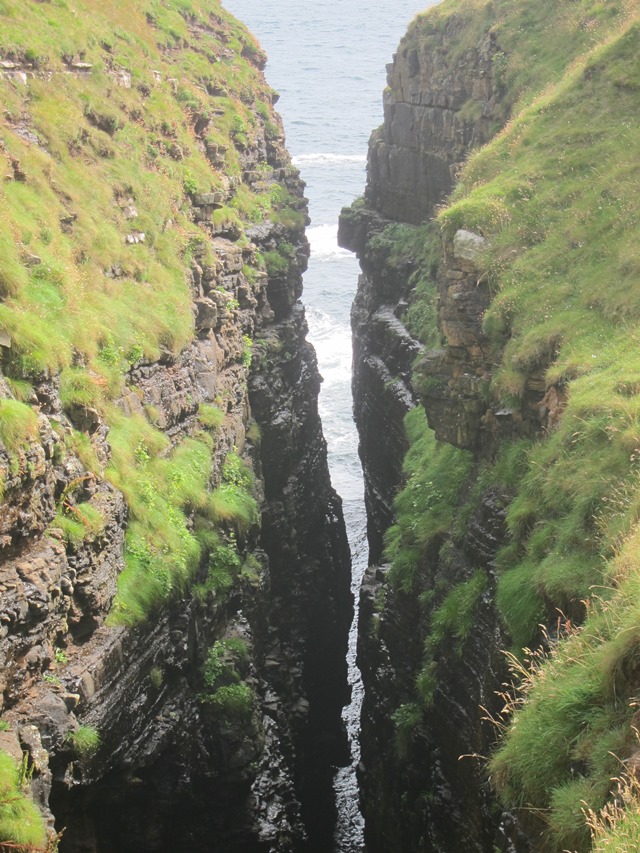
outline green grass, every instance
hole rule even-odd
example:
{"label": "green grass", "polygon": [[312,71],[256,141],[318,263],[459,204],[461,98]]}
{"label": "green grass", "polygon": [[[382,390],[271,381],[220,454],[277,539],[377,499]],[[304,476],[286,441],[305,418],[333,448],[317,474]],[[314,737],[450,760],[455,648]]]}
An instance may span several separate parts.
{"label": "green grass", "polygon": [[13,757],[0,750],[0,842],[10,842],[14,845],[21,845],[25,847],[43,847],[46,839],[44,821],[37,807],[27,795],[23,769],[18,767]]}
{"label": "green grass", "polygon": [[[554,0],[542,0],[533,4],[524,0],[447,0],[416,17],[401,45],[409,49],[421,45],[423,50],[432,43],[437,44],[452,21],[463,22],[464,26],[455,28],[455,38],[449,38],[447,57],[453,66],[468,50],[476,49],[483,36],[490,29],[501,49],[493,58],[493,75],[502,91],[501,103],[504,117],[508,116],[513,105],[523,105],[550,82],[559,78],[574,59],[593,47],[622,25],[630,11],[635,11],[635,0],[612,0],[576,0],[570,3],[559,3]],[[468,103],[463,106],[472,118],[474,104]]]}
{"label": "green grass", "polygon": [[[215,555],[218,540],[213,530],[215,524],[234,530],[244,530],[257,520],[257,505],[251,494],[252,474],[239,457],[230,453],[223,467],[221,486],[212,491],[212,439],[206,434],[184,440],[167,455],[168,439],[140,416],[126,417],[114,411],[109,417],[113,425],[110,434],[112,456],[106,475],[112,484],[122,492],[129,508],[130,520],[126,535],[125,567],[118,579],[118,590],[110,619],[114,623],[133,624],[146,618],[155,609],[186,588],[205,554],[212,548]],[[226,585],[224,579],[218,577],[218,584],[210,577],[204,588],[221,589]],[[195,528],[190,520],[196,515]]]}
{"label": "green grass", "polygon": [[50,527],[61,529],[66,542],[73,546],[77,546],[87,539],[94,539],[104,531],[104,519],[102,513],[95,507],[89,503],[82,503],[75,505],[67,502],[51,523]]}
{"label": "green grass", "polygon": [[429,625],[424,642],[424,656],[421,670],[416,679],[417,689],[424,706],[429,707],[433,704],[435,690],[441,675],[437,665],[438,652],[443,643],[452,644],[454,652],[458,657],[463,654],[464,644],[474,625],[478,603],[487,589],[487,576],[483,570],[477,570],[469,579],[453,586],[447,593],[443,601],[437,607],[430,607],[429,618]]}
{"label": "green grass", "polygon": [[[459,227],[478,232],[489,240],[479,264],[494,298],[483,319],[495,372],[482,394],[487,406],[523,408],[540,382],[556,389],[564,407],[558,422],[541,437],[512,443],[477,467],[475,484],[467,492],[462,468],[452,459],[447,466],[461,477],[442,501],[432,498],[445,493],[432,472],[439,456],[424,424],[416,440],[432,446],[414,468],[396,506],[397,522],[388,535],[388,555],[393,561],[392,577],[398,589],[424,589],[426,635],[433,628],[417,683],[418,693],[427,704],[441,680],[432,650],[455,629],[460,608],[444,606],[462,591],[428,587],[433,561],[446,556],[439,537],[461,540],[469,516],[488,488],[507,506],[508,540],[498,555],[497,602],[511,634],[518,664],[524,647],[539,639],[541,623],[569,625],[569,635],[553,644],[550,659],[537,658],[534,674],[525,676],[521,704],[510,702],[514,720],[489,766],[505,805],[542,817],[545,850],[636,849],[638,790],[629,790],[625,812],[612,800],[622,761],[636,748],[631,722],[640,656],[637,603],[639,582],[640,458],[640,298],[640,186],[637,167],[640,133],[631,119],[640,110],[640,82],[638,2],[529,2],[522,0],[447,0],[417,18],[400,48],[427,51],[449,27],[447,59],[453,64],[490,29],[502,51],[494,57],[494,77],[502,87],[503,117],[514,116],[490,144],[472,154],[461,170],[459,185],[437,218],[444,237],[450,239]],[[432,346],[433,290],[414,288],[411,330]],[[435,275],[425,234],[425,252],[412,276],[426,283]],[[394,235],[396,257],[402,258],[408,239],[400,226]],[[373,251],[389,256],[384,233],[373,239]],[[477,105],[468,103],[461,112],[472,120]],[[614,818],[597,818],[607,801]],[[434,380],[416,373],[416,388]],[[583,809],[591,815],[592,843]]]}
{"label": "green grass", "polygon": [[214,431],[220,427],[224,420],[224,412],[215,406],[203,403],[199,405],[198,417],[199,423],[205,428]]}
{"label": "green grass", "polygon": [[604,807],[614,788],[613,779],[621,773],[623,760],[635,748],[636,738],[632,723],[634,708],[628,697],[634,691],[638,640],[638,594],[639,576],[628,577],[609,602],[596,601],[584,628],[572,630],[555,648],[551,656],[530,655],[532,666],[514,664],[523,704],[508,702],[508,708],[515,712],[513,725],[490,763],[490,774],[504,802],[510,807],[524,807],[546,815],[548,850],[590,850],[582,808],[598,811]]}
{"label": "green grass", "polygon": [[94,754],[100,745],[100,734],[95,728],[88,726],[79,726],[77,729],[69,733],[67,740],[70,745],[79,756],[86,758]]}
{"label": "green grass", "polygon": [[[199,409],[199,422],[207,433],[171,448],[161,433],[138,415],[127,420],[112,403],[123,393],[131,366],[180,352],[195,336],[188,271],[194,257],[204,265],[216,266],[207,235],[192,219],[192,197],[195,192],[225,191],[227,205],[214,213],[213,222],[243,238],[245,224],[285,216],[298,204],[264,161],[256,166],[266,175],[257,192],[241,181],[241,154],[247,145],[259,150],[267,134],[271,140],[282,135],[272,105],[272,91],[254,65],[264,59],[256,40],[214,0],[200,4],[147,0],[134,8],[123,0],[81,0],[71,9],[66,2],[48,4],[45,16],[37,0],[4,0],[0,8],[0,52],[4,58],[33,61],[53,75],[52,82],[35,76],[24,88],[3,77],[0,83],[5,114],[1,157],[8,175],[17,161],[26,179],[6,180],[0,187],[0,330],[12,338],[1,365],[18,399],[0,400],[0,437],[14,462],[38,433],[37,413],[21,401],[30,399],[30,382],[60,375],[60,401],[73,418],[75,409],[96,409],[107,424],[112,455],[105,475],[125,496],[130,516],[126,539],[125,569],[120,576],[112,620],[134,624],[187,585],[205,554],[192,522],[194,514],[226,532],[249,527],[258,516],[248,483],[226,478],[213,490],[212,440],[225,415],[206,402]],[[71,501],[54,520],[73,547],[99,531],[99,520]],[[105,474],[86,434],[65,435],[66,452],[77,454],[88,469],[99,476]],[[224,168],[213,168],[194,136],[196,122],[208,122],[206,145],[218,147]],[[65,58],[78,55],[93,67],[88,74],[69,74]],[[42,145],[28,143],[13,125],[26,119]],[[109,69],[122,68],[131,75],[131,88],[116,85]],[[243,341],[242,362],[249,368],[252,345],[248,334]],[[128,245],[126,238],[132,232],[144,232],[145,242]],[[237,186],[230,188],[222,175],[238,177]],[[292,246],[280,246],[289,264]]]}
{"label": "green grass", "polygon": [[628,118],[640,108],[639,25],[630,20],[623,31],[573,65],[560,82],[550,85],[524,109],[494,141],[469,159],[451,203],[438,217],[446,237],[462,226],[482,233],[490,242],[481,263],[495,295],[483,321],[498,364],[491,389],[494,400],[507,400],[516,407],[538,376],[567,398],[560,422],[545,437],[522,450],[518,480],[505,491],[512,500],[506,513],[510,542],[499,556],[498,602],[517,650],[529,644],[558,610],[585,628],[560,641],[549,660],[540,663],[524,691],[526,697],[490,766],[492,777],[508,807],[524,807],[545,815],[548,850],[588,850],[591,844],[582,808],[601,809],[611,795],[611,780],[635,746],[630,720],[640,643],[636,598],[638,581],[635,548],[640,504],[637,449],[640,445],[640,398],[638,394],[639,273],[635,249],[640,233],[639,185],[636,164],[640,148],[640,135]]}
{"label": "green grass", "polygon": [[440,336],[437,328],[435,279],[440,260],[441,240],[438,229],[433,222],[419,227],[401,223],[391,223],[381,232],[373,236],[367,243],[367,261],[379,270],[378,274],[391,283],[400,280],[408,291],[409,305],[403,319],[408,330],[427,347],[439,346]]}
{"label": "green grass", "polygon": [[251,718],[256,698],[252,687],[242,680],[248,674],[249,662],[249,652],[246,641],[236,637],[216,641],[208,651],[202,670],[204,683],[207,691],[198,698],[210,707],[226,722],[246,722]]}
{"label": "green grass", "polygon": [[472,458],[470,453],[437,442],[432,431],[428,429],[423,408],[418,407],[407,413],[405,426],[411,446],[405,459],[404,468],[407,481],[394,503],[397,522],[389,529],[386,538],[386,555],[392,564],[390,575],[392,586],[409,594],[424,577],[428,578],[433,570],[427,563],[427,554],[432,545],[447,534],[451,526],[462,487],[466,482],[471,470]]}
{"label": "green grass", "polygon": [[238,683],[219,687],[211,697],[211,705],[223,719],[231,723],[239,721],[250,721],[256,699],[254,692],[248,684]]}
{"label": "green grass", "polygon": [[[557,428],[546,440],[531,449],[518,494],[508,510],[508,525],[517,548],[506,561],[498,595],[512,632],[521,643],[533,637],[542,606],[557,607],[574,616],[580,615],[581,601],[606,580],[605,563],[638,519],[637,465],[640,413],[635,376],[637,369],[637,268],[629,255],[638,226],[638,177],[634,164],[640,137],[628,124],[628,115],[640,106],[640,73],[635,55],[638,27],[632,24],[623,35],[574,66],[565,79],[526,109],[498,138],[469,161],[452,205],[439,216],[447,234],[462,226],[483,230],[492,245],[483,262],[496,294],[484,320],[505,368],[499,368],[493,382],[494,395],[523,395],[530,377],[543,372],[547,383],[567,390],[567,407]],[[524,601],[530,602],[528,618],[523,615]],[[503,206],[501,215],[495,216],[497,203]]]}
{"label": "green grass", "polygon": [[26,449],[38,436],[38,417],[36,411],[25,403],[9,398],[0,399],[0,438],[10,456],[15,456]]}

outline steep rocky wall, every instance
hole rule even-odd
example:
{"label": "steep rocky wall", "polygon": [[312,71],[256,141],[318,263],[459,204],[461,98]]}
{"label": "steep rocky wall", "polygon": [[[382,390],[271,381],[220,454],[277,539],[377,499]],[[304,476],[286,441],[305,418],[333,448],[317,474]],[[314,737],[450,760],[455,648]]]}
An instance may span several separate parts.
{"label": "steep rocky wall", "polygon": [[416,262],[408,258],[405,267],[392,269],[371,242],[391,221],[418,224],[432,217],[435,207],[452,189],[456,169],[472,148],[487,140],[505,110],[499,100],[500,86],[494,81],[492,58],[501,50],[493,34],[482,31],[462,57],[451,53],[466,25],[464,20],[454,15],[447,18],[443,32],[432,33],[428,23],[414,22],[389,66],[384,101],[384,124],[372,134],[368,150],[367,183],[363,204],[342,212],[338,237],[340,244],[358,254],[362,269],[351,315],[354,337],[354,413],[360,436],[368,517],[368,532],[372,561],[380,559],[383,533],[393,519],[392,502],[402,478],[402,463],[407,447],[401,420],[416,400],[410,381],[413,362],[423,348],[401,324],[412,289],[410,278]]}
{"label": "steep rocky wall", "polygon": [[[164,182],[167,202],[128,190],[122,203],[129,225],[122,244],[146,252],[150,237],[137,223],[138,211],[157,206],[167,234],[187,232],[177,276],[190,296],[191,332],[179,347],[166,334],[159,357],[150,358],[141,345],[124,360],[124,349],[107,336],[98,341],[103,363],[115,362],[122,375],[112,401],[104,402],[98,362],[76,351],[74,368],[26,370],[21,338],[14,328],[2,335],[2,411],[23,413],[28,427],[12,445],[6,428],[0,448],[2,477],[1,632],[3,718],[11,726],[0,747],[18,756],[26,749],[33,768],[32,790],[57,832],[64,828],[61,851],[209,850],[218,845],[229,851],[325,849],[331,831],[330,766],[340,761],[345,747],[339,712],[346,697],[346,640],[351,611],[348,550],[339,500],[331,488],[317,407],[319,379],[299,297],[308,248],[303,232],[306,210],[302,185],[284,147],[282,129],[260,71],[265,59],[251,37],[213,3],[210,10],[173,15],[171,27],[186,34],[158,57],[149,84],[136,66],[122,70],[116,85],[134,89],[143,104],[132,119],[147,131],[146,168]],[[9,44],[2,46],[2,83],[25,110],[18,126],[14,112],[2,129],[7,159],[16,166],[11,179],[28,187],[41,181],[37,151],[47,125],[30,111],[32,89],[44,103],[60,74],[71,100],[105,50],[96,42],[93,55],[45,57]],[[154,496],[153,474],[193,439],[208,448],[213,461],[205,489],[169,511],[167,524],[180,524],[185,552],[198,534],[202,542],[187,581],[172,581],[161,563],[175,561],[171,550],[137,545],[130,537],[144,507],[164,506],[165,495]],[[130,139],[117,136],[126,119],[111,123],[86,109],[87,130],[72,130],[78,147],[104,139],[106,163],[137,155]],[[115,423],[141,431],[126,476],[114,486],[112,437]],[[136,38],[162,41],[165,11],[135,10]],[[238,457],[254,470],[256,480],[242,510],[223,503],[205,521],[202,501],[240,493],[250,479]],[[146,606],[143,588],[156,571],[170,589],[164,601],[153,600],[142,617],[130,607]],[[205,55],[219,80],[204,84],[196,72],[189,96],[188,64]],[[106,289],[124,286],[132,272],[128,260],[110,265],[105,273]],[[64,395],[65,374],[101,389],[88,400]],[[139,557],[148,577],[132,578],[128,600],[116,586]],[[72,217],[60,223],[62,239],[75,243],[74,223],[87,213],[77,205]],[[235,692],[223,707],[215,697],[221,676]],[[187,104],[163,115],[147,99]],[[84,749],[79,739],[84,731],[99,733],[99,744]],[[60,167],[55,188],[63,197],[69,173]],[[180,491],[184,475],[177,469],[166,488]],[[26,378],[31,385],[16,409],[16,390]],[[27,270],[44,262],[20,249]],[[184,198],[177,203],[171,180],[184,181]],[[14,291],[10,310],[30,310]],[[229,103],[235,117],[231,135],[222,140],[228,121]],[[96,169],[95,197],[105,192]],[[72,536],[68,518],[83,525]],[[158,131],[175,140],[159,144]],[[143,504],[134,505],[139,482]],[[219,668],[206,680],[211,660]],[[175,263],[165,245],[165,264]],[[34,2],[27,14],[41,14]]]}
{"label": "steep rocky wall", "polygon": [[[425,347],[403,322],[415,295],[415,272],[422,260],[408,251],[394,253],[392,236],[381,254],[379,238],[394,221],[416,225],[428,220],[453,187],[457,168],[472,148],[488,140],[505,114],[492,60],[501,50],[495,35],[480,28],[469,44],[467,20],[452,14],[440,28],[419,21],[413,24],[388,69],[388,86],[384,95],[385,124],[371,136],[364,203],[342,212],[339,235],[340,244],[358,253],[362,270],[352,311],[354,342],[354,409],[364,470],[371,563],[381,560],[385,533],[394,520],[393,501],[404,481],[403,463],[409,444],[402,421],[422,396],[438,437],[464,447],[476,447],[484,409],[476,394],[490,356],[483,351],[480,319],[487,300],[486,290],[473,279],[465,290],[466,276],[474,274],[472,256],[457,258],[452,245],[447,248],[452,264],[438,263],[438,335],[448,346],[436,350]],[[504,532],[501,505],[489,495],[466,534],[445,561],[439,559],[442,537],[428,549],[422,568],[428,579],[408,594],[389,583],[388,566],[370,568],[361,596],[359,659],[366,691],[362,719],[362,764],[360,776],[368,848],[373,851],[408,850],[492,850],[512,843],[489,794],[478,759],[457,760],[461,754],[487,754],[494,737],[491,727],[482,721],[478,706],[495,707],[494,689],[503,675],[499,650],[503,642],[490,592],[485,592],[480,614],[461,649],[443,648],[437,654],[439,684],[426,712],[416,712],[415,683],[424,665],[424,638],[429,632],[429,613],[418,598],[467,581],[480,566],[488,572],[488,591],[493,588],[491,564]],[[456,376],[455,394],[435,406],[438,389],[449,389],[451,376]],[[417,359],[430,380],[416,383],[413,371]],[[417,713],[421,723],[403,727],[402,714]],[[478,364],[467,364],[470,351]],[[466,50],[458,45],[464,31]],[[436,592],[433,608],[443,598]],[[472,387],[465,397],[464,382]]]}
{"label": "steep rocky wall", "polygon": [[[368,850],[384,852],[397,849],[439,851],[459,849],[483,851],[507,844],[477,759],[457,760],[461,754],[486,754],[493,739],[491,727],[481,721],[478,706],[494,707],[493,689],[501,677],[501,641],[494,604],[486,593],[480,615],[462,650],[444,649],[438,654],[438,673],[446,672],[416,732],[403,734],[400,715],[415,708],[415,685],[422,668],[429,617],[418,598],[466,580],[482,565],[491,574],[491,563],[501,539],[502,514],[492,519],[490,496],[467,537],[456,545],[454,559],[438,562],[442,537],[430,547],[422,568],[429,580],[407,594],[389,583],[388,566],[376,567],[383,555],[384,535],[394,520],[393,501],[404,481],[403,462],[409,447],[403,417],[417,404],[420,390],[412,375],[416,359],[423,364],[457,358],[456,376],[473,376],[474,389],[483,376],[467,366],[465,344],[477,355],[483,351],[477,340],[485,290],[470,283],[466,300],[458,298],[466,274],[439,267],[442,284],[438,315],[439,335],[451,345],[444,350],[428,350],[403,323],[416,291],[414,273],[422,260],[409,251],[393,250],[393,220],[415,225],[427,220],[452,188],[456,169],[472,147],[487,140],[503,110],[492,72],[492,57],[500,50],[494,35],[483,32],[462,57],[450,53],[466,23],[454,16],[437,36],[423,34],[415,23],[388,68],[384,125],[371,136],[368,157],[368,178],[364,201],[341,213],[339,242],[358,254],[362,270],[352,310],[354,345],[354,410],[365,477],[371,567],[362,589],[358,655],[365,688],[362,722],[362,761],[360,777]],[[441,413],[439,438],[449,438],[462,431],[458,392],[455,403]],[[428,383],[432,389],[448,386],[448,378]],[[475,411],[479,403],[472,391],[467,409]],[[472,263],[460,257],[459,266],[472,270]],[[456,329],[460,342],[447,338]],[[457,289],[447,303],[448,287]],[[479,429],[480,411],[473,425]]]}
{"label": "steep rocky wall", "polygon": [[[607,736],[620,738],[618,755],[629,754],[629,707],[623,710],[606,684],[572,704],[574,734],[588,758],[578,767],[566,711],[571,678],[589,678],[612,648],[597,648],[577,665],[574,653],[595,622],[573,632],[603,575],[601,533],[611,491],[634,476],[627,459],[613,472],[614,440],[607,443],[607,470],[581,450],[583,414],[595,425],[598,411],[590,380],[611,400],[605,378],[591,377],[603,341],[620,340],[615,318],[603,311],[594,323],[559,298],[549,303],[548,281],[565,282],[575,273],[582,300],[587,278],[593,290],[590,312],[613,284],[594,258],[626,250],[615,217],[598,231],[601,202],[571,156],[583,156],[592,175],[598,161],[590,146],[577,150],[562,129],[592,133],[592,115],[599,112],[615,125],[624,119],[613,106],[611,68],[597,47],[562,78],[570,62],[602,40],[615,55],[627,56],[637,32],[637,4],[611,5],[609,22],[596,16],[592,4],[463,3],[449,0],[416,19],[389,67],[384,124],[371,138],[365,197],[341,214],[340,242],[358,253],[362,269],[353,309],[355,413],[366,480],[371,558],[390,562],[369,569],[361,595],[359,659],[365,685],[360,776],[368,848],[372,851],[535,850],[591,849],[583,814],[585,790],[598,809],[617,795],[612,765],[598,759],[590,745],[591,719],[598,717]],[[504,748],[496,752],[495,720],[504,705],[495,695],[509,678],[500,650],[540,641],[539,624],[548,623],[541,656],[552,648],[550,659],[525,686],[527,713],[517,711]],[[587,215],[592,243],[580,271],[567,272],[571,232]],[[519,97],[525,108],[482,151],[468,155],[497,132]],[[574,474],[589,468],[593,481],[581,491]],[[545,741],[555,724],[559,734],[553,759]],[[607,619],[624,596],[628,575],[612,605],[604,604]],[[532,785],[529,769],[543,753],[546,758]],[[634,523],[622,508],[632,548]],[[627,154],[611,150],[607,156],[622,165]],[[618,378],[625,372],[625,356],[613,370]],[[597,551],[600,562],[592,571],[588,555]],[[596,826],[597,838],[608,837],[608,828]]]}
{"label": "steep rocky wall", "polygon": [[484,31],[465,48],[461,47],[461,35],[469,26],[465,14],[447,16],[443,29],[431,36],[429,24],[414,24],[401,43],[387,71],[387,88],[384,94],[384,124],[371,136],[368,158],[368,179],[365,197],[367,205],[387,218],[417,224],[432,216],[436,205],[453,189],[457,168],[472,147],[477,147],[490,139],[503,115],[504,105],[500,103],[501,87],[494,74],[493,58],[501,49],[493,32]]}

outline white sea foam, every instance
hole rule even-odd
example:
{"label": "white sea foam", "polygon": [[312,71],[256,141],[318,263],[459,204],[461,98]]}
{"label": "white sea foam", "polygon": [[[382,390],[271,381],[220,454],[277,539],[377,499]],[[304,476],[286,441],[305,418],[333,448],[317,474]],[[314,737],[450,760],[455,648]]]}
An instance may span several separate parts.
{"label": "white sea foam", "polygon": [[346,257],[352,257],[351,253],[337,245],[337,225],[324,224],[308,228],[306,233],[310,244],[312,258],[322,260]]}
{"label": "white sea foam", "polygon": [[293,157],[292,161],[295,166],[301,166],[307,164],[327,164],[348,163],[366,163],[366,154],[341,154],[335,153],[323,152],[319,153],[302,154]]}

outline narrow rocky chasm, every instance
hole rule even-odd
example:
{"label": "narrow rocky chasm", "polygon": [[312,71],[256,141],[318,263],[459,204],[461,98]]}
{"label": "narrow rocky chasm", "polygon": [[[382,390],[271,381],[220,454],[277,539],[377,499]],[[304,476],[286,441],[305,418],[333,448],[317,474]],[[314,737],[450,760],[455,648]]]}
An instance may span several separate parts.
{"label": "narrow rocky chasm", "polygon": [[[345,757],[346,743],[340,711],[347,698],[345,653],[352,608],[349,556],[340,501],[331,487],[317,405],[319,378],[299,296],[308,252],[304,188],[284,147],[282,126],[262,74],[265,59],[254,38],[213,0],[205,6],[113,3],[107,10],[90,1],[47,9],[30,0],[1,9],[0,80],[6,104],[0,143],[8,178],[2,188],[6,247],[2,263],[0,415],[1,541],[2,753],[27,762],[30,793],[47,818],[46,827],[35,819],[28,839],[2,824],[3,840],[44,848],[61,831],[60,851],[327,850],[333,829],[332,771]],[[63,46],[53,35],[59,29],[68,33]]]}

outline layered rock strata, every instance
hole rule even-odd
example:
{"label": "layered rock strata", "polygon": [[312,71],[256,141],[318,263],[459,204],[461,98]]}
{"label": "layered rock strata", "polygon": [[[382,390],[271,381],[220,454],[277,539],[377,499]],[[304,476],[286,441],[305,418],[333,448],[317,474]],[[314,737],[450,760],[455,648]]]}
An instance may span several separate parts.
{"label": "layered rock strata", "polygon": [[339,243],[357,253],[363,267],[351,315],[354,334],[354,412],[359,431],[365,482],[365,497],[369,514],[368,531],[372,561],[380,558],[383,534],[393,518],[392,502],[402,478],[402,461],[407,448],[401,420],[417,398],[409,383],[413,362],[423,349],[400,322],[412,290],[409,280],[413,268],[392,269],[372,246],[371,240],[393,221],[418,224],[427,220],[452,187],[456,169],[472,147],[487,140],[505,108],[499,101],[500,89],[492,72],[492,58],[500,49],[493,34],[484,33],[462,60],[450,51],[465,23],[453,15],[438,39],[423,38],[416,22],[402,41],[388,70],[384,102],[384,124],[372,134],[369,146],[364,206],[351,208],[340,216]]}
{"label": "layered rock strata", "polygon": [[[494,33],[482,32],[462,57],[456,43],[466,23],[453,14],[435,36],[426,22],[413,24],[388,69],[384,125],[371,136],[364,201],[341,213],[339,243],[358,254],[362,270],[352,311],[354,342],[354,409],[364,470],[371,563],[361,593],[358,657],[365,686],[360,777],[367,849],[379,853],[400,849],[431,851],[508,849],[510,832],[491,799],[478,758],[457,759],[464,754],[486,755],[495,736],[490,725],[480,719],[479,706],[494,707],[494,690],[502,678],[501,638],[492,597],[492,561],[503,538],[503,507],[493,494],[485,495],[462,540],[449,545],[446,561],[438,557],[444,538],[434,541],[420,570],[428,578],[409,594],[389,584],[388,567],[375,565],[382,558],[384,534],[394,519],[393,500],[403,482],[403,461],[409,446],[403,423],[405,414],[421,400],[438,438],[464,448],[478,448],[485,425],[486,408],[476,394],[487,377],[491,359],[480,327],[489,292],[480,279],[473,259],[481,249],[482,238],[462,234],[444,247],[435,284],[439,297],[437,316],[443,349],[429,350],[414,338],[402,321],[414,297],[413,275],[419,260],[406,255],[403,265],[380,253],[380,236],[393,221],[415,226],[428,220],[453,187],[456,169],[472,148],[486,141],[495,130],[504,109],[493,71],[493,58],[500,49]],[[411,735],[403,739],[401,714],[415,707],[416,680],[424,662],[424,637],[429,633],[429,611],[418,598],[467,581],[480,566],[488,572],[488,585],[472,629],[462,649],[441,649],[435,661],[440,674],[430,706]],[[414,364],[420,365],[421,382],[414,379]]]}
{"label": "layered rock strata", "polygon": [[[126,418],[149,418],[166,439],[167,454],[207,428],[213,461],[209,490],[229,480],[224,461],[240,454],[256,476],[253,494],[262,517],[247,524],[221,518],[213,543],[203,550],[192,578],[135,624],[114,624],[109,618],[126,554],[125,536],[132,517],[122,493],[104,473],[112,458],[109,418],[100,406],[62,401],[56,371],[34,376],[28,401],[38,416],[32,435],[20,449],[0,446],[2,479],[0,644],[3,718],[10,726],[0,747],[17,755],[28,753],[34,796],[48,817],[51,834],[62,830],[61,851],[277,850],[323,850],[331,833],[330,773],[345,751],[339,711],[346,698],[346,639],[352,611],[348,552],[340,502],[330,484],[317,406],[319,378],[299,298],[308,249],[303,230],[306,211],[302,184],[285,151],[280,119],[265,105],[249,138],[236,129],[241,174],[222,175],[223,190],[197,194],[190,185],[191,220],[201,230],[186,254],[182,274],[190,283],[194,326],[191,342],[176,352],[167,347],[159,359],[132,358],[115,405]],[[263,212],[260,224],[215,216],[223,204],[248,191],[286,197],[290,215],[285,223]],[[222,714],[207,692],[206,669],[213,648],[231,657],[215,659],[244,699]],[[217,182],[225,163],[225,149],[209,137],[210,117],[189,113],[195,147],[205,153]],[[100,514],[101,524],[73,539],[54,522],[61,512],[81,514],[87,505]],[[0,393],[13,401],[16,377],[11,338],[4,337]],[[195,36],[231,41],[229,23],[213,11],[205,28],[187,17]],[[16,56],[7,73],[25,72],[18,85],[44,85],[52,78]],[[249,83],[262,87],[262,53],[247,36],[243,54],[253,62]],[[216,586],[210,579],[218,541],[232,563]],[[266,272],[263,257],[280,251],[287,262]],[[144,199],[125,198],[125,218],[135,217]],[[82,732],[98,732],[100,742],[81,749]],[[150,450],[139,443],[135,465],[147,465]],[[230,94],[211,85],[212,109]],[[199,523],[195,505],[187,512],[187,529],[193,531]],[[144,243],[145,233],[132,230],[126,245]],[[176,142],[169,159],[182,160],[185,151]],[[68,75],[89,73],[91,64],[68,69]],[[109,276],[117,283],[124,273],[116,264]],[[218,410],[214,425],[202,413]],[[30,181],[29,169],[15,179]]]}
{"label": "layered rock strata", "polygon": [[365,196],[368,207],[390,219],[418,224],[433,215],[435,207],[453,188],[457,168],[471,148],[484,144],[494,133],[504,107],[500,102],[501,88],[495,77],[493,59],[500,49],[494,32],[482,32],[477,40],[460,52],[461,35],[468,25],[463,15],[449,15],[435,38],[430,38],[429,22],[425,20],[423,33],[420,23],[415,24],[402,41],[392,63],[387,68],[387,87],[384,94],[384,124],[371,136],[368,159],[368,180]]}

